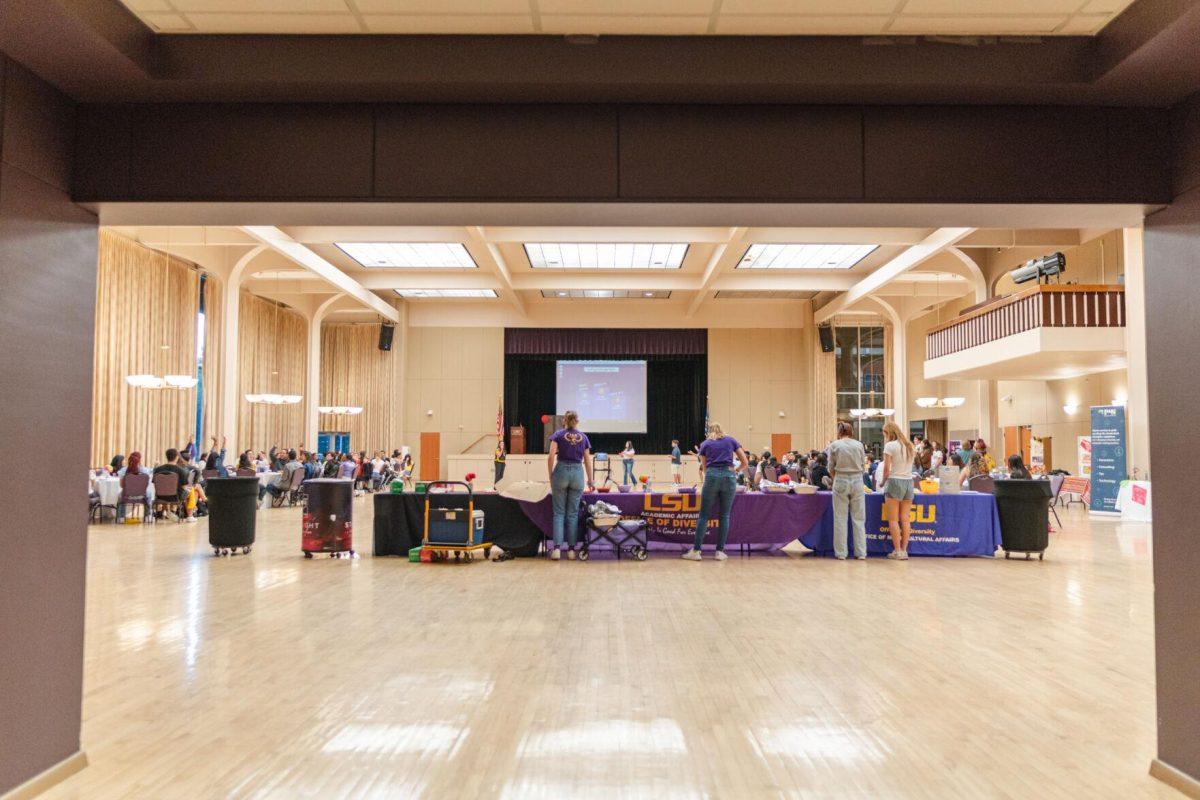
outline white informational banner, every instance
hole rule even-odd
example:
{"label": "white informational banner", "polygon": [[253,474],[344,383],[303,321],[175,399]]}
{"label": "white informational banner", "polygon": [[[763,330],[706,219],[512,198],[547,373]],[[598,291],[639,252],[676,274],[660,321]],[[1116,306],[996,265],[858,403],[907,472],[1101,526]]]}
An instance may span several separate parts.
{"label": "white informational banner", "polygon": [[1092,455],[1091,440],[1091,436],[1078,436],[1077,440],[1078,464],[1078,475],[1085,477],[1090,477],[1091,473],[1091,461]]}
{"label": "white informational banner", "polygon": [[1038,437],[1031,437],[1030,446],[1030,458],[1029,469],[1031,474],[1036,475],[1044,474],[1045,470],[1044,445],[1042,438]]}

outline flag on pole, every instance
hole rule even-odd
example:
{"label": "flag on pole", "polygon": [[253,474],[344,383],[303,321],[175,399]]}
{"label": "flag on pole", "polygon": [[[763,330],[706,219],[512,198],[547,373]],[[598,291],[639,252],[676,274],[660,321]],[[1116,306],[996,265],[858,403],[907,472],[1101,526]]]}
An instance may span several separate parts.
{"label": "flag on pole", "polygon": [[496,434],[498,439],[503,439],[503,405],[502,394],[498,399],[498,406],[497,423]]}

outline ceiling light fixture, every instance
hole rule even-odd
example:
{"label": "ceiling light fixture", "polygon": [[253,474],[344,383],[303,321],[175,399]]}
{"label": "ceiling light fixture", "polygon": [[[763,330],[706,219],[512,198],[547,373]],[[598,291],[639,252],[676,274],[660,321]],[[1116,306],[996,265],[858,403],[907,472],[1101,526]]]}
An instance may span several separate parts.
{"label": "ceiling light fixture", "polygon": [[751,244],[737,265],[736,269],[851,269],[879,247],[873,244],[764,244]]}
{"label": "ceiling light fixture", "polygon": [[478,266],[463,244],[455,242],[341,242],[334,245],[364,268],[447,268],[474,269]]}
{"label": "ceiling light fixture", "polygon": [[499,297],[494,289],[394,289],[395,293],[401,297],[409,299],[432,299],[436,298],[449,299],[480,298],[494,298]]}
{"label": "ceiling light fixture", "polygon": [[890,408],[854,408],[849,411],[850,415],[855,418],[891,417],[895,414],[895,410]]}
{"label": "ceiling light fixture", "polygon": [[920,397],[915,400],[916,405],[923,408],[956,408],[962,406],[965,402],[965,397],[947,397],[943,398],[933,397]]}
{"label": "ceiling light fixture", "polygon": [[523,245],[531,267],[535,269],[680,269],[690,245],[683,243],[566,243],[527,243]]}
{"label": "ceiling light fixture", "polygon": [[319,406],[318,411],[323,414],[344,415],[357,415],[362,413],[363,407],[347,406]]}

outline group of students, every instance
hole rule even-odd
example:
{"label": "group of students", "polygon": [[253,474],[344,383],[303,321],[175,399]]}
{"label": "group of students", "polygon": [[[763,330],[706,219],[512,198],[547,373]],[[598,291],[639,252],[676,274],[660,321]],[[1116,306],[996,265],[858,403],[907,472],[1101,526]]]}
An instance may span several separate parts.
{"label": "group of students", "polygon": [[[786,453],[777,461],[768,450],[761,457],[747,456],[741,444],[717,423],[709,424],[705,441],[695,449],[702,476],[701,498],[694,545],[681,556],[688,561],[702,561],[702,548],[710,519],[718,519],[715,560],[725,560],[732,505],[740,481],[755,485],[769,469],[780,470],[833,493],[834,555],[839,561],[849,558],[848,529],[852,526],[854,558],[864,561],[867,556],[865,522],[865,493],[869,488],[883,491],[892,546],[888,559],[907,560],[911,531],[909,516],[915,493],[914,480],[934,472],[948,459],[944,448],[919,436],[911,440],[895,421],[888,421],[883,428],[884,447],[877,468],[849,422],[839,421],[834,439],[825,452]],[[583,492],[594,488],[590,440],[579,428],[579,414],[569,411],[564,418],[565,426],[551,436],[547,465],[553,505],[552,530],[554,543],[549,555],[552,560],[576,558],[578,507]],[[948,455],[950,463],[960,467],[963,483],[977,475],[990,475],[996,464],[982,439],[966,441],[960,451]],[[1009,476],[1015,478],[1031,477],[1018,454],[1009,459]],[[672,464],[681,460],[677,442],[673,443]],[[632,446],[628,443],[621,457],[633,457]]]}
{"label": "group of students", "polygon": [[[324,455],[299,448],[272,447],[266,452],[248,449],[240,453],[235,467],[231,470],[226,464],[226,438],[211,436],[211,448],[199,454],[192,436],[182,449],[167,448],[164,461],[151,470],[144,466],[141,452],[135,451],[126,456],[117,453],[106,467],[97,468],[96,472],[119,478],[121,493],[117,508],[118,522],[124,517],[126,476],[144,474],[152,479],[155,474],[170,473],[179,476],[177,506],[185,514],[184,521],[193,522],[206,512],[207,498],[204,491],[205,477],[253,476],[265,472],[279,472],[277,478],[259,488],[259,500],[267,494],[279,497],[290,488],[296,471],[303,470],[305,481],[317,478],[336,478],[354,481],[356,491],[374,492],[396,480],[411,485],[414,467],[413,457],[408,446],[388,453],[380,450],[371,457],[365,452],[329,452]],[[97,492],[90,490],[93,502],[98,500]],[[148,498],[145,502],[147,514],[151,511]],[[163,514],[170,518],[174,513],[164,509]]]}

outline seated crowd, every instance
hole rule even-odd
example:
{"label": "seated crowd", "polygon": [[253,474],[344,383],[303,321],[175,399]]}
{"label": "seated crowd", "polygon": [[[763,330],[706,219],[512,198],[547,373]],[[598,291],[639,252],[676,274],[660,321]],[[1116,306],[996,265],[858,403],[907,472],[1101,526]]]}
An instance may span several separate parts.
{"label": "seated crowd", "polygon": [[[148,470],[140,451],[115,455],[108,465],[94,469],[92,478],[109,477],[120,480],[120,491],[116,506],[117,521],[123,521],[127,507],[143,506],[145,516],[192,522],[207,513],[207,497],[203,488],[209,479],[233,476],[258,477],[266,473],[277,473],[265,479],[260,478],[259,501],[269,494],[274,498],[286,498],[290,492],[302,491],[304,482],[318,478],[352,480],[357,492],[375,492],[397,480],[411,487],[414,473],[414,459],[408,446],[391,452],[379,451],[371,458],[365,451],[317,453],[300,448],[271,447],[267,452],[246,450],[239,454],[235,466],[226,465],[226,438],[213,436],[209,450],[199,453],[192,436],[182,449],[172,447],[165,451],[163,461]],[[91,512],[98,513],[101,498],[94,485],[90,483]],[[159,485],[173,488],[173,494],[159,493]],[[159,481],[157,476],[171,476],[165,481]]]}

